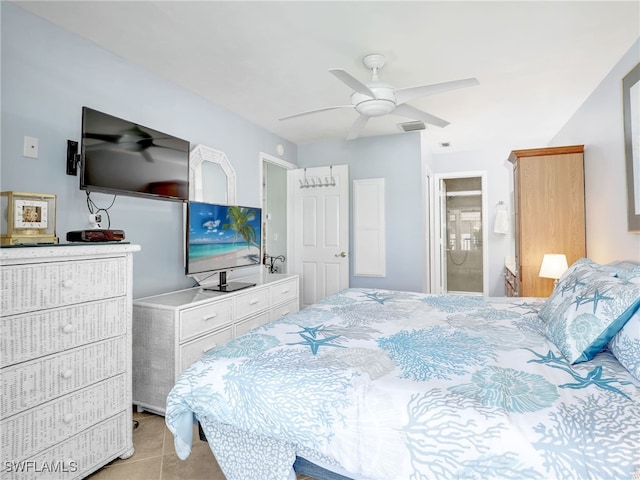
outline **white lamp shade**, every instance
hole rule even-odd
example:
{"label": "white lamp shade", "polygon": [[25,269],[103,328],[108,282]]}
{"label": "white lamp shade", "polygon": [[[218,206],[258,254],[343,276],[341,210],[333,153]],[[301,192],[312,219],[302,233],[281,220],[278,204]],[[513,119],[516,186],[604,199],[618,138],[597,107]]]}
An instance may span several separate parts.
{"label": "white lamp shade", "polygon": [[539,277],[556,279],[559,279],[568,268],[567,260],[565,254],[545,254],[540,268]]}

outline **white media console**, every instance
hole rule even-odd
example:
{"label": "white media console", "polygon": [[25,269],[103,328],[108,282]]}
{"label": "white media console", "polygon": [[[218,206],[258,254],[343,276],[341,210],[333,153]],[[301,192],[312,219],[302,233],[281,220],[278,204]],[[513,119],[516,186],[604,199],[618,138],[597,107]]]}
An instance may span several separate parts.
{"label": "white media console", "polygon": [[167,396],[180,373],[210,349],[245,333],[250,329],[299,310],[299,284],[298,275],[264,274],[237,279],[243,282],[256,283],[253,287],[231,292],[209,291],[199,287],[138,299],[133,302],[133,403],[140,412],[145,410],[164,415]]}

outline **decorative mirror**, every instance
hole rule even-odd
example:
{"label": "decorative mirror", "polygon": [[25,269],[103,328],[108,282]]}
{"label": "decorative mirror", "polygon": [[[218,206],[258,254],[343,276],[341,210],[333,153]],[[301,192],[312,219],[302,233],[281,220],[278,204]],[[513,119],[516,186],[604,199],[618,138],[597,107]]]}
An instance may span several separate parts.
{"label": "decorative mirror", "polygon": [[203,145],[197,145],[190,151],[189,170],[190,181],[189,186],[189,200],[231,205],[236,205],[236,174],[226,155],[222,152]]}

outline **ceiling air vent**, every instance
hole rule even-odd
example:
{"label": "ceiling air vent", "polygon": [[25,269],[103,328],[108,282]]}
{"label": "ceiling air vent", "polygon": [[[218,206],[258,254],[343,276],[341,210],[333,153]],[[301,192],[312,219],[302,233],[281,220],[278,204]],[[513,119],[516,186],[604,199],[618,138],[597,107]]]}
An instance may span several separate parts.
{"label": "ceiling air vent", "polygon": [[424,130],[426,127],[423,121],[411,121],[411,122],[407,122],[399,124],[398,124],[401,129],[405,132],[408,132],[420,130]]}

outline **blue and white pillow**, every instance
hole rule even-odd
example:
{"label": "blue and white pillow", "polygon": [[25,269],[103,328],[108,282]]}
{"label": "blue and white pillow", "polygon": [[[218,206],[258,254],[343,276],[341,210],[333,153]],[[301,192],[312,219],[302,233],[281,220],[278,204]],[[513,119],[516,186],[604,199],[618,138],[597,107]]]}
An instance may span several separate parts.
{"label": "blue and white pillow", "polygon": [[[560,350],[571,364],[590,360],[618,333],[640,306],[640,284],[624,282],[609,272],[601,272],[597,274],[567,276],[563,291],[556,295],[554,308],[548,311],[549,318],[545,325],[545,334]],[[560,284],[555,290],[560,290]]]}
{"label": "blue and white pillow", "polygon": [[553,314],[558,308],[571,302],[576,290],[592,283],[602,276],[615,276],[619,269],[616,267],[608,265],[600,265],[587,258],[581,258],[572,264],[564,273],[559,280],[552,294],[547,300],[539,312],[539,315],[545,323],[549,321]]}
{"label": "blue and white pillow", "polygon": [[612,353],[625,368],[640,382],[640,308],[629,320],[619,332],[613,337],[608,346]]}
{"label": "blue and white pillow", "polygon": [[636,283],[640,284],[640,266],[636,266],[635,268],[627,268],[621,269],[615,274],[619,279],[624,282]]}
{"label": "blue and white pillow", "polygon": [[[609,343],[609,348],[613,354],[624,367],[640,382],[640,308],[618,333],[613,338]],[[622,262],[616,265],[621,268],[616,275],[623,283],[627,282],[640,284],[640,267],[637,263],[631,262]]]}

